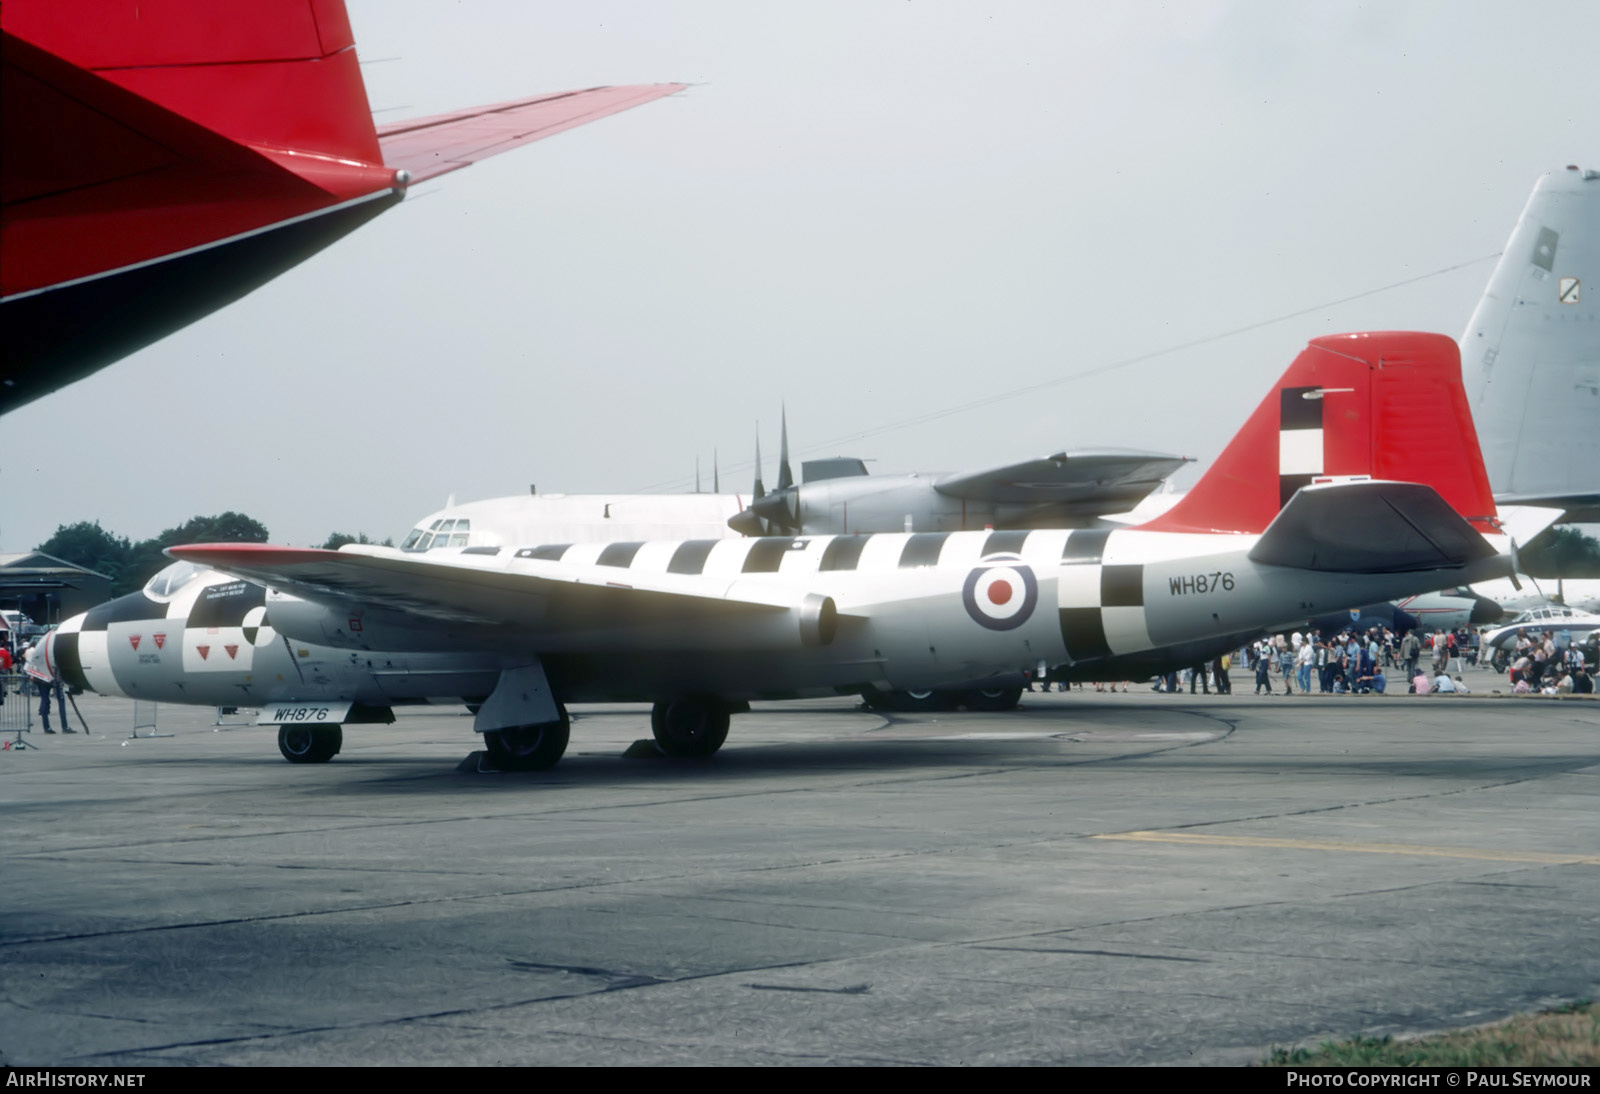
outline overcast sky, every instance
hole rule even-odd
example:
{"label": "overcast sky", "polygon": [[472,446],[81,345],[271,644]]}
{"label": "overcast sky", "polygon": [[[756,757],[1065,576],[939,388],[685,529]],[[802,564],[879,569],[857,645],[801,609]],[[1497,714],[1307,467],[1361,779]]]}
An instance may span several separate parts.
{"label": "overcast sky", "polygon": [[[690,90],[422,185],[398,208],[225,310],[5,419],[0,550],[26,550],[78,519],[141,539],[198,514],[246,511],[283,543],[319,543],[332,529],[394,537],[442,503],[516,493],[683,489],[719,449],[726,489],[748,490],[756,419],[774,482],[780,404],[787,404],[794,455],[862,455],[876,471],[986,467],[1078,446],[1118,444],[1213,458],[1308,337],[1353,329],[1414,328],[1459,336],[1537,176],[1571,162],[1600,167],[1597,3],[969,3],[566,3],[349,0],[372,107],[381,123],[542,92],[614,83],[694,82]],[[1198,341],[1119,369],[1107,365]],[[1415,277],[1413,285],[1327,304]]]}

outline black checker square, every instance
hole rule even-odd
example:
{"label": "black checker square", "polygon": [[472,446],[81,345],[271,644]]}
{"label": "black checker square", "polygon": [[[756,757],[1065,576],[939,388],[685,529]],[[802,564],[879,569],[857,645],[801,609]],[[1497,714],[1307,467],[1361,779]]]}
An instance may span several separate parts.
{"label": "black checker square", "polygon": [[1101,607],[1144,607],[1143,586],[1144,565],[1140,564],[1128,565],[1105,565],[1101,571]]}
{"label": "black checker square", "polygon": [[1073,663],[1107,657],[1111,651],[1106,638],[1101,608],[1061,608],[1059,612],[1062,638],[1069,657]]}

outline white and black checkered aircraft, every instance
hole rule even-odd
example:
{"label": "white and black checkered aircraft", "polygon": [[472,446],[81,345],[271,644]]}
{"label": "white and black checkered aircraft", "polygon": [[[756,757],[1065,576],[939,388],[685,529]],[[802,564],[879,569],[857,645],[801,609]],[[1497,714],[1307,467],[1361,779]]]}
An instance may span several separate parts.
{"label": "white and black checkered aircraft", "polygon": [[1456,343],[1438,334],[1384,333],[1317,338],[1298,357],[1197,486],[1158,519],[1129,528],[895,533],[452,548],[419,554],[366,546],[326,551],[238,543],[171,548],[171,556],[221,573],[168,573],[145,590],[65,622],[56,632],[53,654],[69,682],[94,690],[171,702],[263,704],[290,760],[326,760],[339,749],[341,723],[389,719],[396,703],[451,696],[480,703],[475,727],[503,766],[550,767],[568,742],[567,702],[650,700],[657,743],[670,755],[708,755],[724,743],[731,714],[753,699],[937,688],[1003,693],[1040,660],[1081,678],[1118,679],[1192,663],[1273,625],[1355,605],[1509,573],[1514,546],[1556,518],[1555,510],[1495,511],[1463,389]]}

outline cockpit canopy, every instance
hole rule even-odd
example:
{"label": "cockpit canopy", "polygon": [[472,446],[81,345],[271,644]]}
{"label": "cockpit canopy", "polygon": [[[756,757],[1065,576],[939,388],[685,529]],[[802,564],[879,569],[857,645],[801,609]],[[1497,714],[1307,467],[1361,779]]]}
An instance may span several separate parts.
{"label": "cockpit canopy", "polygon": [[162,601],[168,600],[203,572],[205,568],[188,561],[176,561],[161,570],[149,580],[144,588],[145,594],[153,600]]}
{"label": "cockpit canopy", "polygon": [[415,528],[402,543],[400,549],[409,552],[420,552],[439,547],[464,547],[468,545],[471,521],[466,518],[443,518],[432,521],[427,528]]}

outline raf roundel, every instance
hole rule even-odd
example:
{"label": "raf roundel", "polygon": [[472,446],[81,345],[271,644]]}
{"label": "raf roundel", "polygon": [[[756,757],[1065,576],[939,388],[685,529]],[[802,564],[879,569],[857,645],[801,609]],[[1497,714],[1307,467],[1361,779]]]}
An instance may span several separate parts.
{"label": "raf roundel", "polygon": [[1038,599],[1038,585],[1032,570],[1015,555],[994,555],[984,559],[969,574],[964,583],[962,597],[965,608],[973,620],[990,630],[1009,630],[1020,626],[1031,616]]}

